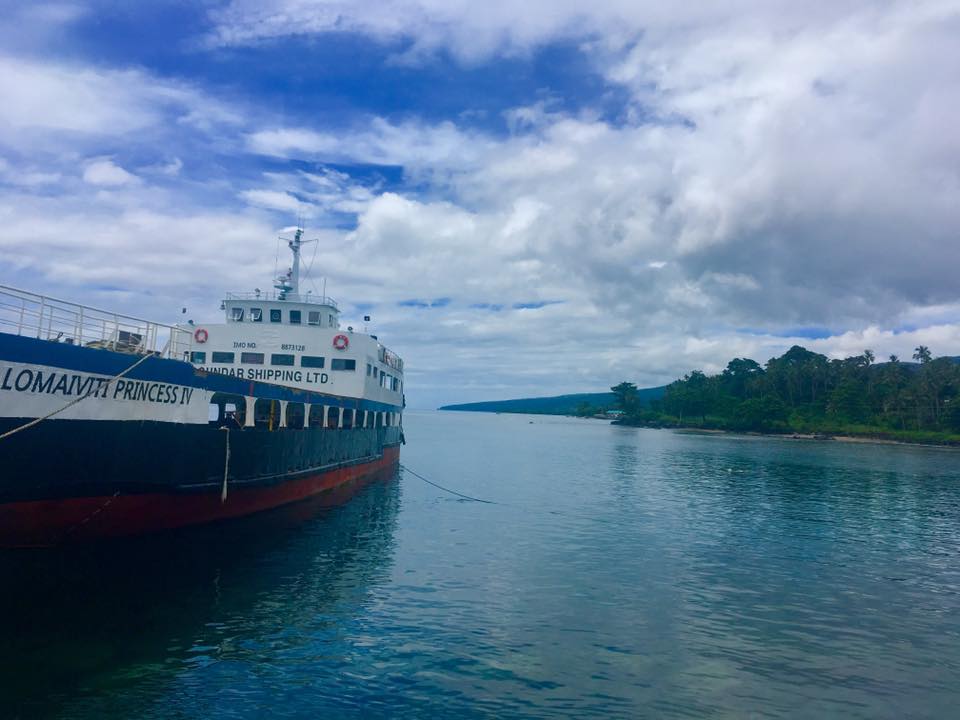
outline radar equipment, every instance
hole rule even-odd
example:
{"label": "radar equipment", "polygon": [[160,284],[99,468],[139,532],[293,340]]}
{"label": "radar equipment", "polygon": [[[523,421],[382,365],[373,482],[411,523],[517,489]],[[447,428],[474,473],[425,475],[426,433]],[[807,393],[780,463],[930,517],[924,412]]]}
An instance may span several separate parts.
{"label": "radar equipment", "polygon": [[293,262],[291,268],[285,273],[279,275],[274,285],[279,292],[279,300],[285,300],[290,299],[299,300],[300,250],[303,244],[314,242],[319,242],[317,238],[306,240],[302,239],[303,231],[302,227],[296,227],[293,239],[280,236],[280,239],[287,241],[289,247],[293,254]]}

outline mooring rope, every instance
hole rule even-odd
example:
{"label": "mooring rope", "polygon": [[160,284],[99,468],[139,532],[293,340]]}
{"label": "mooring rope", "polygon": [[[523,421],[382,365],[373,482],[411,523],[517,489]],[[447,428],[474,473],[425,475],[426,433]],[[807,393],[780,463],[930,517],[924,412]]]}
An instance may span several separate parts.
{"label": "mooring rope", "polygon": [[408,472],[415,477],[443,491],[467,500],[487,504],[501,504],[494,501],[469,496],[438,484],[415,472],[405,465],[401,464],[400,467],[404,472]]}
{"label": "mooring rope", "polygon": [[83,519],[63,532],[57,542],[61,542],[73,533],[89,522],[95,517],[101,513],[119,496],[121,491],[117,490],[112,495],[107,498],[103,504],[98,507]]}
{"label": "mooring rope", "polygon": [[230,455],[230,428],[225,426],[221,428],[221,429],[226,431],[225,454],[225,460],[223,480],[221,496],[221,503],[224,504],[227,498],[228,486],[228,479]]}
{"label": "mooring rope", "polygon": [[[1,440],[27,429],[66,410],[76,404],[93,394],[94,393],[86,393],[71,401],[62,407],[44,416],[37,418],[9,431],[0,435]],[[109,379],[104,385],[99,387],[97,390],[108,388],[112,383],[126,375],[146,360],[153,356],[148,353],[117,375]]]}

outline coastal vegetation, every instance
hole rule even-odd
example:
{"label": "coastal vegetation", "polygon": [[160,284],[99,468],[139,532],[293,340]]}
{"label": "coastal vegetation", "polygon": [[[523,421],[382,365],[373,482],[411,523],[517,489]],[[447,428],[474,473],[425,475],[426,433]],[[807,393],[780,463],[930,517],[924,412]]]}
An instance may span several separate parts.
{"label": "coastal vegetation", "polygon": [[960,444],[960,358],[946,357],[934,358],[926,345],[915,348],[912,363],[891,355],[886,362],[876,363],[873,351],[836,360],[795,345],[782,356],[771,359],[763,366],[751,359],[734,357],[720,374],[709,376],[697,370],[666,386],[662,397],[643,403],[636,385],[625,381],[611,388],[615,397],[614,406],[623,411],[622,424],[658,427],[677,427],[759,432],[865,436],[917,442]]}

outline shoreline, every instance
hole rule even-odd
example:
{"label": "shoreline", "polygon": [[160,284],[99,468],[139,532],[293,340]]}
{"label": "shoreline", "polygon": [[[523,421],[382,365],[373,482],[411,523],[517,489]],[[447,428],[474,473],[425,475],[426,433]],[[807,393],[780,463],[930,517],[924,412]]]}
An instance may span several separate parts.
{"label": "shoreline", "polygon": [[822,442],[835,442],[859,444],[875,444],[908,446],[956,450],[960,449],[960,443],[951,441],[939,443],[889,438],[866,435],[859,435],[820,433],[773,433],[754,431],[736,431],[712,428],[680,427],[673,427],[651,428],[640,425],[631,425],[623,423],[611,423],[626,427],[634,427],[646,429],[664,429],[682,433],[697,434],[712,434],[748,436]]}

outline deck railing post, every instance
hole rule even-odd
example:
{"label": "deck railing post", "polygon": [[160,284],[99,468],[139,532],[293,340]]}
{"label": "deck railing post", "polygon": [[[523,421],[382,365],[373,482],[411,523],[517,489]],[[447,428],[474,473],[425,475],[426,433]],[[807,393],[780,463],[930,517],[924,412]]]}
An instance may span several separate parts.
{"label": "deck railing post", "polygon": [[45,309],[45,298],[41,297],[39,313],[39,316],[37,324],[37,339],[40,339],[42,331],[43,318]]}

